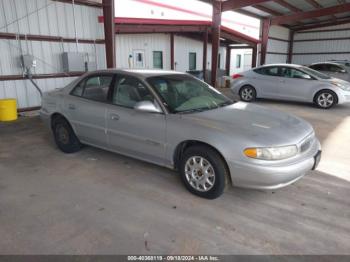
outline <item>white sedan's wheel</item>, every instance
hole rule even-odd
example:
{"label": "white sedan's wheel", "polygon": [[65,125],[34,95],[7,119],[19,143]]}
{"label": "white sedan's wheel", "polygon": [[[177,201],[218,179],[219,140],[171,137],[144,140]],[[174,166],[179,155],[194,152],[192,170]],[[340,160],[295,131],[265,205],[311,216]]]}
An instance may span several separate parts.
{"label": "white sedan's wheel", "polygon": [[254,88],[255,87],[249,86],[247,85],[242,87],[239,94],[242,101],[248,102],[253,101],[256,97],[256,92]]}
{"label": "white sedan's wheel", "polygon": [[327,109],[332,107],[336,102],[336,98],[334,93],[330,91],[321,91],[316,95],[315,100],[316,104],[321,108]]}

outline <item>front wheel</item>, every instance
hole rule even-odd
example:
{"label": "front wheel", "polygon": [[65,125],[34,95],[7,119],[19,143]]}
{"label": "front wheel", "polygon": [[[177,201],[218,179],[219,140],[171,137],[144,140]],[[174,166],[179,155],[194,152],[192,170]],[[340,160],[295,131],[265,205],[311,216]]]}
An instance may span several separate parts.
{"label": "front wheel", "polygon": [[223,192],[228,181],[229,173],[226,167],[226,164],[220,155],[214,150],[209,147],[203,146],[192,146],[185,151],[180,163],[180,171],[182,180],[187,189],[192,193],[201,197],[209,199],[214,199],[220,196]]}
{"label": "front wheel", "polygon": [[246,85],[241,88],[239,93],[241,100],[245,101],[246,102],[250,102],[254,100],[255,100],[256,96],[256,92],[255,88],[249,85]]}
{"label": "front wheel", "polygon": [[337,97],[335,93],[329,90],[322,90],[315,95],[314,101],[318,107],[325,109],[328,109],[335,105],[337,102]]}

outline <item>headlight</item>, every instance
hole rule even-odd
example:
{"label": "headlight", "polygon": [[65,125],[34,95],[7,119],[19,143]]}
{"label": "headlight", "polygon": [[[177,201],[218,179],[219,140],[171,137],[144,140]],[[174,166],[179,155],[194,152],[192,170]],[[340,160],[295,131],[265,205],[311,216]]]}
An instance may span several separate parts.
{"label": "headlight", "polygon": [[280,160],[288,158],[295,156],[298,152],[297,146],[295,145],[289,145],[291,146],[275,147],[255,148],[248,148],[244,150],[244,154],[248,157],[257,159],[268,160]]}
{"label": "headlight", "polygon": [[350,86],[344,86],[343,84],[336,82],[332,82],[333,85],[338,87],[346,91],[350,91]]}

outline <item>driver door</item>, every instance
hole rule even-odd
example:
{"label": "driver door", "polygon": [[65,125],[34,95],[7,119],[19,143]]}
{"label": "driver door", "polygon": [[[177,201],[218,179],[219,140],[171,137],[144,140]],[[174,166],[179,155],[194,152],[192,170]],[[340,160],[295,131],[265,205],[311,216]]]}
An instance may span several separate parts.
{"label": "driver door", "polygon": [[138,111],[134,109],[136,103],[149,100],[158,105],[156,100],[146,85],[145,85],[138,79],[134,77],[126,75],[117,75],[113,88],[112,99],[112,104],[108,105],[106,114],[107,118],[107,131],[108,143],[111,150],[134,157],[159,164],[165,164],[165,148],[166,142],[165,138],[166,126],[166,121],[164,113],[154,113]]}
{"label": "driver door", "polygon": [[300,70],[294,68],[288,67],[281,67],[280,75],[284,77],[283,85],[281,86],[280,95],[279,93],[281,99],[297,101],[301,101],[302,102],[310,100],[310,94],[314,88],[320,82],[314,80],[311,76],[304,72]]}

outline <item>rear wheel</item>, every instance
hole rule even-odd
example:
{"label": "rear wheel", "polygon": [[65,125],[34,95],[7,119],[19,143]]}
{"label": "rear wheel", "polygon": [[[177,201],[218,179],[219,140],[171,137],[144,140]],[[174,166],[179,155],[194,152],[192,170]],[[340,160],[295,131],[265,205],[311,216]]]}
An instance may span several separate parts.
{"label": "rear wheel", "polygon": [[335,105],[337,102],[337,96],[333,91],[327,90],[322,90],[316,94],[314,100],[315,104],[319,107],[324,109],[328,109]]}
{"label": "rear wheel", "polygon": [[256,92],[255,88],[249,85],[246,85],[241,88],[239,93],[241,100],[242,100],[246,102],[250,102],[256,99]]}
{"label": "rear wheel", "polygon": [[201,197],[209,199],[214,199],[220,196],[224,192],[225,186],[228,181],[229,173],[226,167],[226,164],[220,155],[214,150],[206,146],[192,146],[185,151],[180,162],[180,171],[182,180],[187,189],[192,193]]}
{"label": "rear wheel", "polygon": [[53,125],[53,131],[56,144],[60,150],[66,153],[72,153],[76,152],[80,150],[82,146],[79,140],[76,136],[72,128],[68,122],[63,117],[59,117],[54,120]]}

